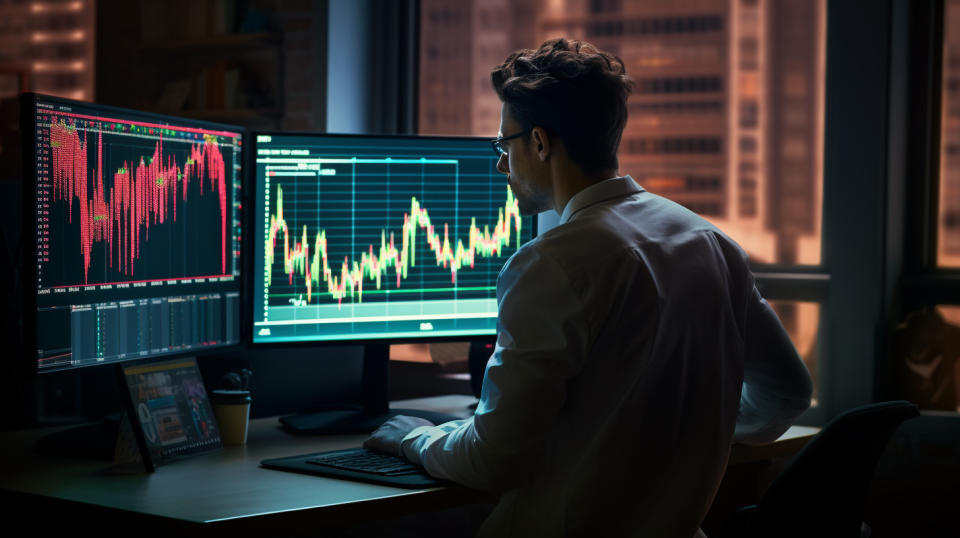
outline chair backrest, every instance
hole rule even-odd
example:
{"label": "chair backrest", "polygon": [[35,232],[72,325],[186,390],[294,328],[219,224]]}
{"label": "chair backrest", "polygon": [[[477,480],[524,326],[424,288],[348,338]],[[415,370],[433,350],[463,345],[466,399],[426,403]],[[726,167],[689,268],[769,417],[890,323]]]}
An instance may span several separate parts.
{"label": "chair backrest", "polygon": [[749,536],[859,536],[868,489],[874,475],[877,464],[891,437],[901,423],[920,414],[917,406],[907,401],[891,401],[867,405],[851,409],[837,416],[814,437],[762,495],[751,523]]}

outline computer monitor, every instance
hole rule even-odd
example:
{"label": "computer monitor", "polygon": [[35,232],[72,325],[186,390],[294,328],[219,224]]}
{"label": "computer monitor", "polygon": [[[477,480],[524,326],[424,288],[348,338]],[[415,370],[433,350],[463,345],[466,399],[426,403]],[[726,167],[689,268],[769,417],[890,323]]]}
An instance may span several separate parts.
{"label": "computer monitor", "polygon": [[386,411],[386,350],[389,343],[494,339],[497,325],[496,280],[505,261],[534,234],[534,218],[522,216],[504,175],[495,169],[498,158],[488,139],[471,137],[380,136],[357,135],[258,133],[255,141],[254,232],[251,323],[253,344],[353,343],[366,345],[364,389],[370,394],[366,406]]}
{"label": "computer monitor", "polygon": [[244,129],[237,127],[121,109],[28,93],[23,100],[22,121],[25,144],[25,306],[29,360],[39,373],[164,356],[191,354],[241,344],[242,180]]}

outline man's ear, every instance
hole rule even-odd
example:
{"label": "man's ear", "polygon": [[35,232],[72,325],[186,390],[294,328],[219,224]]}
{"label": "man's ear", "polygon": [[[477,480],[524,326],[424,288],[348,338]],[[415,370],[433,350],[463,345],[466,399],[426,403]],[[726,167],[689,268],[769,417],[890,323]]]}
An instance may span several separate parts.
{"label": "man's ear", "polygon": [[549,136],[545,130],[541,127],[534,127],[532,131],[532,143],[541,161],[545,161],[549,156],[551,152],[551,141]]}

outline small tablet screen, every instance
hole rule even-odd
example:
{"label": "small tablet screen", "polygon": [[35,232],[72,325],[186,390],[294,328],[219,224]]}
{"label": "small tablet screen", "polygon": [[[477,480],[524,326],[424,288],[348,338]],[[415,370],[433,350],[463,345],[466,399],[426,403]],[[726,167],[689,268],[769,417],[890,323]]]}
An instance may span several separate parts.
{"label": "small tablet screen", "polygon": [[221,448],[222,443],[215,417],[200,374],[195,359],[187,358],[136,365],[124,366],[123,370],[132,403],[132,420],[140,430],[147,454],[153,466],[161,465],[171,460]]}

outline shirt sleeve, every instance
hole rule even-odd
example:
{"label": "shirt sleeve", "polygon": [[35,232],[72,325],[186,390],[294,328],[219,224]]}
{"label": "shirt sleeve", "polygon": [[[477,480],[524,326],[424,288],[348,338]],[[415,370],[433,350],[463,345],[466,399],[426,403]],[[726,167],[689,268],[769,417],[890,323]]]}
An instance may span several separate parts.
{"label": "shirt sleeve", "polygon": [[812,383],[810,375],[778,318],[768,303],[754,286],[747,310],[745,340],[744,377],[736,426],[733,441],[750,444],[762,444],[774,441],[788,429],[795,419],[809,407],[812,393]]}
{"label": "shirt sleeve", "polygon": [[504,491],[519,486],[537,467],[537,463],[547,452],[545,444],[549,433],[556,425],[559,412],[565,400],[567,380],[578,372],[587,347],[588,332],[579,299],[573,291],[561,267],[554,261],[529,248],[523,248],[510,259],[501,273],[497,286],[499,308],[497,345],[486,367],[480,401],[473,418],[432,427],[417,428],[405,437],[400,450],[409,460],[422,464],[431,475],[488,491]]}

